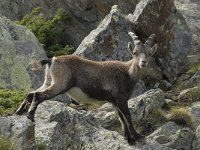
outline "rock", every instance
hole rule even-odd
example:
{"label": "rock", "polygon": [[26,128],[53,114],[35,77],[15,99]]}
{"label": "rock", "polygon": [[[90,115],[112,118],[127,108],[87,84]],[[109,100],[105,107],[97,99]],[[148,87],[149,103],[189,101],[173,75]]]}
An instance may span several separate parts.
{"label": "rock", "polygon": [[196,102],[192,103],[192,106],[190,108],[190,110],[193,116],[197,126],[200,125],[200,102]]}
{"label": "rock", "polygon": [[174,104],[174,101],[170,99],[165,99],[165,104],[170,105]]}
{"label": "rock", "polygon": [[193,146],[193,150],[199,150],[200,148],[200,126],[199,124],[196,130],[195,137],[193,141],[192,148]]}
{"label": "rock", "polygon": [[200,89],[199,91],[200,88],[195,86],[196,87],[186,89],[181,92],[180,93],[178,97],[179,101],[182,102],[188,102],[186,103],[191,102],[199,101],[200,99]]}
{"label": "rock", "polygon": [[97,28],[90,33],[82,42],[79,46],[74,54],[93,60],[97,60],[101,61],[108,60],[119,60],[123,61],[131,59],[131,55],[128,49],[127,45],[130,40],[131,40],[128,34],[129,31],[132,31],[132,26],[125,18],[121,11],[121,10],[118,9],[116,5],[114,5],[111,11],[100,24]]}
{"label": "rock", "polygon": [[[135,98],[133,98],[128,101],[129,109],[131,113],[133,122],[137,122],[140,120],[145,118],[151,110],[160,108],[164,103],[164,93],[162,90],[158,89],[152,89],[139,96]],[[118,130],[119,126],[120,126],[119,121],[113,109],[111,104],[105,104],[99,108],[95,111],[93,113],[95,118],[98,120],[102,127],[106,128],[107,129]]]}
{"label": "rock", "polygon": [[191,46],[191,33],[181,13],[177,11],[173,0],[141,0],[137,5],[135,10],[133,14],[128,15],[128,19],[133,23],[134,29],[137,34],[142,39],[147,38],[149,34],[153,33],[157,34],[156,35],[155,43],[158,43],[158,48],[156,56],[157,63],[160,64],[163,71],[164,77],[171,83],[175,82],[179,73],[183,70],[183,64],[185,64],[186,57]]}
{"label": "rock", "polygon": [[26,89],[28,90],[32,88],[35,88],[42,84],[43,80],[43,75],[42,71],[37,74],[34,74],[32,70],[31,72],[31,67],[30,63],[32,59],[42,59],[46,58],[46,55],[42,47],[39,43],[35,36],[26,28],[22,26],[17,25],[13,22],[8,19],[1,17],[0,20],[0,67],[1,65],[0,72],[0,84],[1,82],[0,88],[15,89]]}
{"label": "rock", "polygon": [[168,122],[159,128],[151,134],[145,138],[145,142],[151,145],[153,144],[157,144],[160,145],[174,149],[178,149],[191,150],[192,148],[192,143],[194,136],[194,134],[192,130],[188,128],[179,126],[172,122]]}
{"label": "rock", "polygon": [[200,60],[200,50],[199,52],[200,46],[200,10],[200,4],[198,0],[175,0],[175,3],[177,8],[183,15],[192,33],[192,46],[187,57],[188,59],[188,64],[185,66],[188,66],[188,70],[189,69],[196,64],[199,64]]}
{"label": "rock", "polygon": [[200,67],[195,74],[189,79],[189,83],[193,85],[198,84],[196,83],[200,83]]}
{"label": "rock", "polygon": [[35,148],[35,137],[34,132],[35,134],[34,127],[34,123],[32,123],[28,118],[27,120],[26,116],[11,116],[7,117],[0,117],[0,136],[2,136],[10,139],[12,143],[15,147],[15,149],[22,150],[34,150]]}
{"label": "rock", "polygon": [[79,112],[74,109],[67,107],[62,103],[56,102],[52,102],[48,101],[50,102],[45,102],[40,105],[39,106],[36,112],[36,116],[35,117],[36,121],[35,130],[36,141],[39,141],[45,143],[45,149],[49,150],[50,149],[61,149],[65,150],[70,149],[98,149],[102,150],[109,149],[125,149],[130,150],[138,148],[134,146],[129,146],[120,134],[114,131],[109,131],[99,126],[98,123],[90,113],[83,111]]}

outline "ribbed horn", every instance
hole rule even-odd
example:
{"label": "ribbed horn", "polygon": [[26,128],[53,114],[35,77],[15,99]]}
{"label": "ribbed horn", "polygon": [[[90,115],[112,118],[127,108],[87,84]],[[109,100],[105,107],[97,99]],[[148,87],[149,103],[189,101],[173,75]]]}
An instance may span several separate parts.
{"label": "ribbed horn", "polygon": [[151,34],[148,38],[149,39],[145,42],[145,46],[146,45],[150,47],[152,46],[153,41],[155,37],[155,34]]}
{"label": "ribbed horn", "polygon": [[133,40],[134,44],[137,45],[141,45],[142,43],[138,38],[138,37],[135,33],[131,32],[129,32],[128,35],[130,35]]}

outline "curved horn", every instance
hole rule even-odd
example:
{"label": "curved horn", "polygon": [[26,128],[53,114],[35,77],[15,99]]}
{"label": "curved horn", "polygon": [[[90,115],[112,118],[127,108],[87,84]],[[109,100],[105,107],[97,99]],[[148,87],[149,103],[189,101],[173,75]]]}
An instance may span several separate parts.
{"label": "curved horn", "polygon": [[145,46],[146,45],[150,47],[152,46],[153,41],[155,37],[155,34],[151,34],[148,38],[149,39],[145,42]]}
{"label": "curved horn", "polygon": [[137,45],[141,45],[142,43],[138,38],[138,37],[135,33],[131,32],[129,32],[128,35],[130,35],[133,40],[134,44]]}

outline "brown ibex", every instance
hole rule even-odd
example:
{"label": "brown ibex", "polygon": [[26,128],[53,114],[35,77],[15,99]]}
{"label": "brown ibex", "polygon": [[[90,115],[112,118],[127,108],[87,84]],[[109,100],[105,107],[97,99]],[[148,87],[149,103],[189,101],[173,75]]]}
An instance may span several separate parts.
{"label": "brown ibex", "polygon": [[[20,115],[24,112],[25,107],[27,103],[32,103],[28,111],[27,116],[30,120],[34,121],[34,115],[38,105],[44,101],[52,98],[62,93],[66,92],[72,97],[81,101],[91,102],[95,102],[107,101],[112,103],[117,113],[123,129],[125,138],[128,140],[128,143],[132,144],[141,137],[135,130],[132,125],[131,116],[130,112],[128,108],[128,101],[132,93],[134,87],[140,78],[144,70],[148,63],[149,58],[154,54],[157,48],[156,46],[152,46],[152,42],[156,34],[152,34],[144,44],[143,44],[133,32],[129,32],[129,34],[132,38],[135,45],[135,49],[130,41],[128,44],[128,47],[133,57],[130,61],[125,62],[115,61],[108,61],[100,62],[88,60],[75,56],[70,55],[66,56],[60,56],[51,58],[53,59],[39,61],[38,65],[43,66],[41,65],[47,64],[46,67],[45,80],[43,86],[34,92],[30,92],[26,98],[20,106],[16,113]],[[48,74],[52,80],[50,85],[47,84]]]}

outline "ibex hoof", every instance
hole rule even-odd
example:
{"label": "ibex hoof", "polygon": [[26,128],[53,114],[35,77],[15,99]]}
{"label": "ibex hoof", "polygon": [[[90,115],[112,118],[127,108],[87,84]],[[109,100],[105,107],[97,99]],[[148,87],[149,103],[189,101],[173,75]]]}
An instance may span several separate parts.
{"label": "ibex hoof", "polygon": [[134,140],[136,139],[128,139],[128,144],[130,145],[134,145],[136,141]]}
{"label": "ibex hoof", "polygon": [[15,113],[15,114],[20,115],[22,115],[25,111],[21,109],[18,109]]}
{"label": "ibex hoof", "polygon": [[31,120],[33,123],[34,121],[34,116],[29,114],[27,114],[27,118]]}

